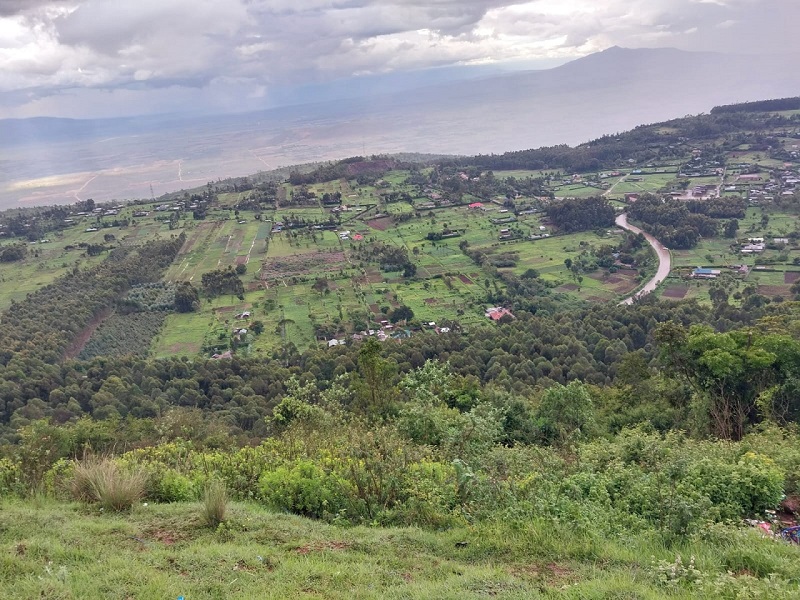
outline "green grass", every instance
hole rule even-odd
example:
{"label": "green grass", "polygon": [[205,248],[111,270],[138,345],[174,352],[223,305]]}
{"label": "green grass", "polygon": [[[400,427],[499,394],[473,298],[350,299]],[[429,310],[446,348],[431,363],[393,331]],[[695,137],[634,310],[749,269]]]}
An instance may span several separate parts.
{"label": "green grass", "polygon": [[[673,563],[679,554],[687,563],[691,555],[702,577],[710,581],[730,570],[736,576],[761,578],[741,581],[741,593],[775,572],[785,593],[797,589],[784,580],[796,575],[797,549],[761,538],[756,532],[730,529],[727,536],[683,542],[669,549],[648,534],[603,537],[553,523],[532,523],[519,529],[491,523],[436,532],[410,528],[339,527],[294,516],[272,513],[252,504],[232,503],[225,525],[210,530],[203,522],[200,503],[138,506],[129,514],[104,514],[80,505],[41,500],[34,502],[4,502],[0,511],[0,596],[7,599],[48,598],[184,598],[191,600],[234,598],[426,599],[531,598],[687,598],[720,597],[684,583],[671,588],[660,585],[652,560]],[[747,597],[778,597],[753,593]]]}

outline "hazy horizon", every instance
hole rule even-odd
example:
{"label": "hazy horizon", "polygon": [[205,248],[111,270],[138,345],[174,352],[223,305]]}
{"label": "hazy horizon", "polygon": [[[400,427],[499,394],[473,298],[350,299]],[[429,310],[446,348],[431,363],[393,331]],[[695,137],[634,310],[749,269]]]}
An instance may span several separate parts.
{"label": "hazy horizon", "polygon": [[[800,41],[789,25],[800,21],[800,4],[775,0],[465,0],[445,0],[433,3],[386,0],[321,1],[245,0],[5,0],[0,7],[0,206],[148,196],[203,183],[211,179],[249,174],[258,170],[364,153],[417,152],[469,154],[515,150],[561,143],[576,144],[642,124],[709,110],[715,104],[800,94],[795,57],[800,57]],[[75,122],[39,122],[26,119],[44,117],[86,119]],[[761,53],[760,62],[740,55]]]}

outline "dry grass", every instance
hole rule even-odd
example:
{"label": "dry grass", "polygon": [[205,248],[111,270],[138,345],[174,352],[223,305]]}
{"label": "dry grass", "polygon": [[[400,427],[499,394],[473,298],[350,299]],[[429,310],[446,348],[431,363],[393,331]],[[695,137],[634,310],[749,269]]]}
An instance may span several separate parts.
{"label": "dry grass", "polygon": [[147,478],[143,471],[123,471],[109,458],[94,458],[76,462],[71,488],[74,497],[83,501],[100,504],[104,509],[117,512],[128,510],[144,495]]}
{"label": "dry grass", "polygon": [[228,508],[229,498],[226,486],[222,481],[214,480],[207,484],[204,490],[202,501],[202,519],[210,527],[216,527],[225,521],[226,513]]}

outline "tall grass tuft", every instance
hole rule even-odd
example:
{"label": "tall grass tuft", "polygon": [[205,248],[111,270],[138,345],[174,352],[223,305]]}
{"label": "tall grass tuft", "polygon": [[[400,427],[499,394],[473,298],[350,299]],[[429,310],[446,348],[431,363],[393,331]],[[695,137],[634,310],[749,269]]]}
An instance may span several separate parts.
{"label": "tall grass tuft", "polygon": [[143,497],[147,480],[146,474],[140,470],[134,471],[123,471],[109,458],[93,459],[76,461],[71,488],[72,493],[75,498],[88,502],[97,503],[104,509],[117,512],[129,510],[135,502]]}
{"label": "tall grass tuft", "polygon": [[204,522],[209,526],[215,528],[225,521],[226,514],[228,507],[229,498],[227,488],[224,482],[217,480],[211,480],[205,487],[202,500],[202,517]]}

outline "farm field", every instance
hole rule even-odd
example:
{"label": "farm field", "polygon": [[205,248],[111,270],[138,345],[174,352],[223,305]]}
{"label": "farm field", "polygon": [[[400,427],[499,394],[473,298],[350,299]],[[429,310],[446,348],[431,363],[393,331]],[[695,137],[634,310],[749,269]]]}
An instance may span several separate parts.
{"label": "farm field", "polygon": [[[108,257],[106,252],[90,258],[80,249],[65,251],[66,246],[142,244],[148,240],[186,234],[185,243],[164,276],[165,283],[191,283],[202,294],[196,312],[168,314],[161,331],[151,339],[150,352],[153,356],[212,354],[227,351],[273,353],[290,342],[299,350],[366,330],[382,328],[395,310],[408,308],[415,324],[439,321],[457,327],[491,326],[483,312],[509,291],[504,277],[535,273],[537,294],[552,295],[558,302],[615,302],[633,293],[657,266],[646,261],[635,271],[619,263],[612,269],[592,266],[576,270],[567,267],[595,255],[602,246],[615,247],[624,239],[618,230],[562,234],[544,216],[551,197],[607,196],[615,208],[624,209],[625,193],[655,192],[675,183],[679,169],[693,156],[688,147],[686,158],[629,166],[601,180],[599,171],[576,176],[557,170],[496,169],[491,177],[475,168],[451,170],[447,184],[430,169],[393,169],[370,175],[367,162],[360,165],[353,176],[337,175],[325,181],[295,177],[257,189],[245,182],[216,191],[212,183],[190,194],[114,208],[121,226],[110,227],[111,217],[83,213],[74,226],[52,234],[48,242],[28,245],[28,257],[14,264],[0,264],[0,309],[74,268],[84,269]],[[679,279],[695,267],[747,264],[752,272],[746,281],[771,297],[788,297],[791,283],[780,280],[781,274],[756,273],[753,267],[766,263],[778,271],[793,270],[800,251],[793,246],[768,249],[761,254],[741,255],[731,245],[735,240],[721,237],[701,240],[693,250],[672,250],[675,275],[656,294],[667,299],[695,298],[708,303],[710,282]],[[738,225],[737,239],[786,237],[798,228],[798,216],[752,205]],[[237,271],[243,289],[209,298],[202,290],[204,273]],[[693,177],[690,185],[719,182],[716,177]],[[204,197],[214,197],[197,215],[192,211]],[[393,335],[402,336],[407,326],[400,320]],[[740,148],[736,160],[750,159],[747,148]],[[258,321],[260,333],[248,330]]]}
{"label": "farm field", "polygon": [[[152,337],[149,354],[156,357],[220,353],[235,348],[242,353],[273,352],[290,342],[300,350],[334,337],[344,338],[361,330],[380,327],[398,307],[408,307],[417,322],[448,322],[462,327],[491,326],[484,314],[490,293],[502,293],[506,286],[499,277],[508,267],[489,272],[464,253],[464,247],[515,257],[512,272],[518,275],[535,268],[556,295],[595,302],[615,301],[639,285],[634,276],[622,272],[607,277],[589,272],[577,286],[563,261],[602,244],[615,244],[619,236],[590,233],[558,235],[539,212],[517,216],[498,202],[483,201],[480,209],[465,206],[481,198],[465,193],[460,204],[419,209],[431,201],[418,187],[407,184],[409,171],[397,170],[386,173],[380,186],[343,179],[305,186],[280,185],[276,203],[256,210],[239,205],[248,199],[247,192],[222,192],[202,219],[194,219],[190,211],[152,202],[116,208],[115,217],[123,226],[108,227],[111,218],[88,215],[36,247],[25,260],[12,265],[0,264],[1,279],[0,308],[73,268],[85,268],[106,258],[107,253],[90,258],[80,251],[64,251],[64,246],[83,244],[136,245],[151,239],[186,234],[184,245],[163,278],[168,283],[188,282],[200,289],[204,273],[238,267],[245,292],[241,295],[224,294],[211,299],[202,295],[196,312],[167,314],[162,330]],[[376,248],[397,248],[417,273],[410,278],[384,265],[370,254]],[[353,208],[338,215],[330,207],[308,201],[308,195],[340,194]],[[406,191],[412,201],[384,202],[381,193]],[[537,177],[544,172],[508,171],[495,176]],[[263,323],[263,332],[235,333],[256,321]],[[522,198],[525,207],[536,209],[538,200]],[[289,204],[297,193],[304,198],[302,206]],[[529,236],[544,234],[553,236],[533,241]],[[406,335],[402,322],[395,335]],[[598,194],[598,188],[587,187],[587,193]],[[248,319],[235,318],[245,312]]]}
{"label": "farm field", "polygon": [[666,187],[676,180],[676,173],[659,173],[657,174],[645,174],[628,176],[625,180],[617,184],[609,196],[617,198],[623,197],[626,193],[654,193]]}

